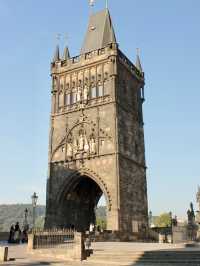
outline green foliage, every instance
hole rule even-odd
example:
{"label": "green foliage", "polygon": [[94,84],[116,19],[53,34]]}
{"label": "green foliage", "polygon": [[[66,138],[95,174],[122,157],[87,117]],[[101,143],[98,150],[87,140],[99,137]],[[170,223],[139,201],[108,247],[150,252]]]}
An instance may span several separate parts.
{"label": "green foliage", "polygon": [[[32,227],[32,223],[33,219],[32,214],[32,205],[30,204],[13,204],[9,205],[0,205],[0,231],[3,232],[8,232],[10,229],[11,225],[17,223],[15,222],[19,222],[21,228],[23,227],[24,217],[24,212],[27,207],[28,211],[28,222],[30,227]],[[36,211],[36,217],[35,226],[38,228],[43,228],[44,224],[45,210],[45,206],[37,206]],[[106,207],[102,206],[101,206],[97,208],[96,215],[99,225],[103,225],[101,226],[104,227],[106,223]]]}
{"label": "green foliage", "polygon": [[44,216],[41,216],[37,217],[37,218],[35,222],[35,227],[39,229],[43,229],[44,227],[45,217]]}
{"label": "green foliage", "polygon": [[171,217],[169,213],[164,213],[160,215],[161,216],[156,217],[154,221],[154,225],[157,227],[167,227],[171,226]]}
{"label": "green foliage", "polygon": [[105,219],[97,218],[96,221],[96,226],[99,226],[101,228],[99,229],[105,230],[107,225],[106,222],[106,220]]}
{"label": "green foliage", "polygon": [[[21,228],[23,227],[24,217],[24,212],[27,207],[28,211],[28,222],[31,228],[33,219],[32,214],[32,205],[30,204],[12,204],[10,205],[0,205],[0,231],[8,232],[9,231],[12,224],[14,225],[17,222],[19,222]],[[45,206],[37,206],[36,211],[36,216],[38,217],[43,216],[44,218],[45,214]]]}

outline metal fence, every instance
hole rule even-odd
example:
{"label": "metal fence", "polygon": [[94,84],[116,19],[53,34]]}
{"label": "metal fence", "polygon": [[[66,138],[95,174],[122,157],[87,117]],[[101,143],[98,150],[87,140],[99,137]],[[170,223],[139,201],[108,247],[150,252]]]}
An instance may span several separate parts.
{"label": "metal fence", "polygon": [[40,249],[59,248],[73,248],[73,246],[75,242],[75,231],[71,230],[65,230],[67,229],[59,230],[55,229],[51,230],[46,230],[44,231],[35,229],[32,231],[33,241],[33,248],[36,249]]}

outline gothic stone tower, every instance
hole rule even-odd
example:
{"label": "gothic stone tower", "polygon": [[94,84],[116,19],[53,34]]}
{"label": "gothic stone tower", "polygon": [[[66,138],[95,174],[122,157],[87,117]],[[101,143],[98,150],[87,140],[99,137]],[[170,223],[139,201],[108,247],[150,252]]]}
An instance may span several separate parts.
{"label": "gothic stone tower", "polygon": [[147,226],[147,194],[144,137],[142,111],[144,80],[144,74],[141,67],[139,55],[135,65],[119,50],[109,12],[107,9],[91,15],[85,39],[79,56],[71,58],[67,46],[64,52],[64,56],[60,58],[58,46],[51,66],[52,84],[52,103],[49,154],[49,175],[47,185],[47,194],[46,227],[68,227],[73,226],[79,230],[87,230],[90,223],[95,223],[95,208],[100,198],[104,194],[107,206],[107,229],[122,232],[138,232]]}

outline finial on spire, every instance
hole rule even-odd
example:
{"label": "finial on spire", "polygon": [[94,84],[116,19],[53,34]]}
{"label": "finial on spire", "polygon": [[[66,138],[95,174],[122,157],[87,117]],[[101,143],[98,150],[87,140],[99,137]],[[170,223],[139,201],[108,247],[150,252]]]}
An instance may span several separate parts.
{"label": "finial on spire", "polygon": [[106,9],[108,9],[108,0],[106,0]]}
{"label": "finial on spire", "polygon": [[93,13],[93,9],[95,2],[95,0],[89,0],[90,9],[91,15]]}
{"label": "finial on spire", "polygon": [[95,0],[89,0],[89,4],[92,8],[94,6]]}
{"label": "finial on spire", "polygon": [[135,65],[140,72],[143,73],[143,71],[140,59],[140,49],[138,48],[136,49],[137,51],[136,64]]}
{"label": "finial on spire", "polygon": [[60,34],[56,34],[56,49],[54,55],[53,62],[59,61],[60,60],[59,45],[60,37],[61,35]]}
{"label": "finial on spire", "polygon": [[67,60],[70,59],[70,55],[67,43],[68,41],[68,34],[65,34],[65,39],[64,37],[66,44],[64,50],[63,56],[63,60]]}

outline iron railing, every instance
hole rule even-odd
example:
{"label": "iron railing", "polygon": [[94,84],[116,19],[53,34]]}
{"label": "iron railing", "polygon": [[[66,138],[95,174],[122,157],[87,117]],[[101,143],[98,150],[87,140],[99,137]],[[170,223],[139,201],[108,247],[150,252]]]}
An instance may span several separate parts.
{"label": "iron railing", "polygon": [[52,229],[54,230],[49,230],[41,231],[43,230],[34,229],[32,232],[33,241],[33,245],[34,249],[40,249],[59,248],[73,248],[73,246],[75,242],[75,231],[71,230],[64,229],[62,230]]}

